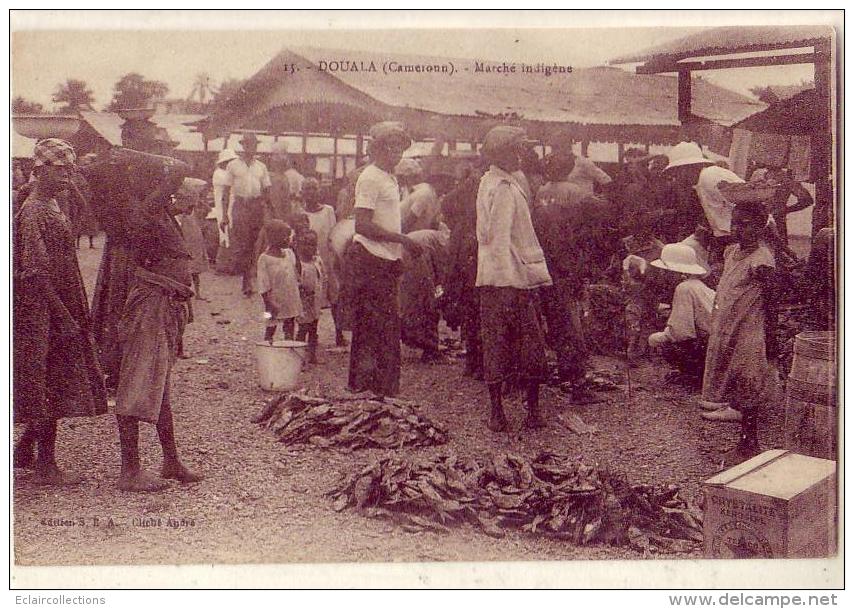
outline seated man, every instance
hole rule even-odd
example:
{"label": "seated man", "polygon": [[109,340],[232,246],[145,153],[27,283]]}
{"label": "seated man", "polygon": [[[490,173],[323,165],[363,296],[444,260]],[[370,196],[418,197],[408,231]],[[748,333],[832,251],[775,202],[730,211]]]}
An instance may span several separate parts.
{"label": "seated man", "polygon": [[679,275],[680,281],[675,289],[670,314],[665,329],[649,336],[649,346],[660,348],[663,358],[678,371],[671,377],[693,388],[699,388],[703,377],[706,348],[715,293],[699,279],[708,272],[699,263],[694,249],[682,243],[667,244],[663,249],[660,258],[652,262],[653,266]]}

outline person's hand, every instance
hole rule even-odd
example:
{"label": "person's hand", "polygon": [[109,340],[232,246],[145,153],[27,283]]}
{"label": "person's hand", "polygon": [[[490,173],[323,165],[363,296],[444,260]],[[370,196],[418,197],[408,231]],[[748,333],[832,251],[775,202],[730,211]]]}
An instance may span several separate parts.
{"label": "person's hand", "polygon": [[220,229],[224,232],[230,224],[230,220],[227,214],[226,214],[220,222]]}
{"label": "person's hand", "polygon": [[421,245],[415,241],[407,237],[403,237],[402,243],[407,252],[413,257],[417,258],[421,256],[423,252],[423,249]]}
{"label": "person's hand", "polygon": [[669,341],[665,332],[657,332],[652,334],[648,338],[648,342],[649,346],[653,348],[657,348]]}

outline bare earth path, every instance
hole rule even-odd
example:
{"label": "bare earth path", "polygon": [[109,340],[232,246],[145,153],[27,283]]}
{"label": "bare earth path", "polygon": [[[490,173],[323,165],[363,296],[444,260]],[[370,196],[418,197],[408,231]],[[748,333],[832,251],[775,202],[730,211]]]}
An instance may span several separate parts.
{"label": "bare earth path", "polygon": [[[188,327],[184,346],[190,358],[177,363],[173,386],[179,446],[187,462],[204,473],[207,480],[193,486],[175,485],[166,492],[149,495],[124,494],[115,488],[119,465],[118,441],[113,416],[62,421],[57,452],[61,465],[84,475],[84,484],[68,489],[39,488],[28,481],[28,472],[14,472],[14,553],[19,565],[243,563],[370,561],[523,560],[641,558],[641,554],[622,548],[572,546],[568,543],[510,533],[503,539],[493,539],[467,526],[448,535],[405,532],[388,523],[364,518],[353,512],[335,513],[323,495],[340,476],[384,454],[381,450],[359,451],[350,455],[310,447],[288,448],[248,420],[269,396],[256,387],[252,345],[261,332],[258,302],[241,297],[238,278],[204,274],[202,288],[211,303],[195,303],[196,322]],[[533,457],[540,449],[581,455],[587,463],[606,465],[639,482],[671,482],[681,485],[692,499],[698,496],[701,481],[719,469],[720,449],[736,441],[736,427],[703,422],[686,394],[659,385],[665,371],[652,363],[632,372],[633,395],[629,404],[625,392],[611,392],[607,403],[572,407],[549,388],[543,394],[547,413],[575,412],[601,430],[589,438],[576,435],[554,422],[544,431],[497,436],[485,429],[486,390],[481,384],[461,376],[461,364],[425,365],[418,362],[418,353],[404,349],[403,396],[422,405],[424,413],[450,430],[448,446],[405,451],[426,456],[447,451],[484,455],[503,450]],[[341,392],[346,381],[348,353],[332,350],[332,323],[327,310],[321,322],[321,364],[304,372],[303,387]],[[156,471],[161,456],[153,427],[144,425],[141,437],[143,462]],[[103,241],[98,239],[95,250],[81,249],[80,262],[91,295]],[[762,421],[763,447],[772,448],[779,437],[780,413],[772,412]],[[522,407],[518,402],[508,405],[513,429],[521,426]],[[597,366],[615,368],[616,362],[597,357]]]}

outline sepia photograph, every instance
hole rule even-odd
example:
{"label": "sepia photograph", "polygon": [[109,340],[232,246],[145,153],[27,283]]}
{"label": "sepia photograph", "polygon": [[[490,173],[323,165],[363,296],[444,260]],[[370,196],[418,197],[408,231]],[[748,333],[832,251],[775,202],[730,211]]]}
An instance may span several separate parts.
{"label": "sepia photograph", "polygon": [[[487,11],[482,18],[465,11],[373,11],[10,11],[10,18],[10,529],[11,587],[39,587],[39,568],[231,565],[247,571],[205,587],[251,587],[253,565],[345,565],[540,562],[577,569],[692,567],[707,589],[728,585],[714,569],[792,568],[796,587],[841,585],[842,528],[841,259],[842,74],[843,11],[686,11]],[[605,587],[683,587],[611,574],[590,579]],[[546,587],[509,578],[476,587]],[[98,571],[71,587],[98,587]],[[385,587],[381,576],[347,586]]]}

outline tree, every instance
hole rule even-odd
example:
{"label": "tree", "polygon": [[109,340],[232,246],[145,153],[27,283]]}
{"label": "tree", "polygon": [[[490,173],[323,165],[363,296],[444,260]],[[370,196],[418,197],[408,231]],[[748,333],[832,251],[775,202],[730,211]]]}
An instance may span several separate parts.
{"label": "tree", "polygon": [[188,101],[191,101],[195,99],[203,106],[211,99],[213,98],[216,92],[210,75],[203,72],[196,75],[194,79],[193,87],[188,97]]}
{"label": "tree", "polygon": [[17,96],[13,98],[11,105],[11,110],[12,114],[40,114],[44,113],[44,108],[42,104],[33,101],[27,100],[21,96]]}
{"label": "tree", "polygon": [[64,83],[58,84],[52,98],[53,103],[62,104],[57,111],[65,113],[76,113],[82,109],[91,109],[95,97],[85,81],[74,79],[68,79]]}
{"label": "tree", "polygon": [[240,79],[231,78],[222,82],[219,88],[213,98],[212,103],[213,107],[222,108],[226,102],[238,94],[245,81]]}
{"label": "tree", "polygon": [[169,90],[165,82],[145,79],[140,73],[129,73],[120,78],[113,88],[114,92],[113,98],[107,108],[111,111],[123,109],[146,107],[152,100],[164,99]]}
{"label": "tree", "polygon": [[750,89],[749,91],[754,95],[762,102],[770,105],[778,102],[779,98],[770,85],[763,87],[758,86]]}

